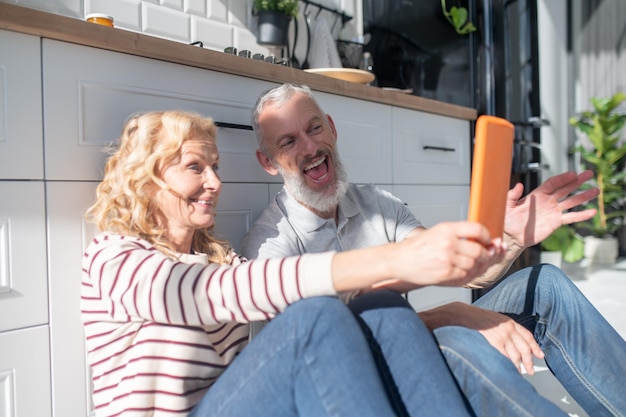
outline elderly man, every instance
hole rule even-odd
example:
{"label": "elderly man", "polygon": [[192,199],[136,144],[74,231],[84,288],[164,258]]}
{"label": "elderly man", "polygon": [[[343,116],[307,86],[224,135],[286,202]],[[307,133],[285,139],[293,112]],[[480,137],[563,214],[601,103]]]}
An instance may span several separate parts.
{"label": "elderly man", "polygon": [[[539,265],[512,273],[472,304],[453,303],[419,313],[419,317],[433,333],[450,369],[475,413],[482,416],[521,415],[557,415],[520,374],[521,366],[533,374],[533,356],[545,359],[552,372],[590,416],[626,416],[626,397],[622,394],[626,381],[626,343],[559,269],[550,265]],[[261,96],[253,112],[252,121],[258,142],[257,159],[268,173],[282,176],[285,185],[250,230],[243,243],[242,253],[249,258],[285,256],[327,250],[343,250],[401,240],[425,230],[399,199],[373,186],[349,184],[336,149],[337,132],[331,117],[323,112],[308,87],[285,84]],[[501,278],[523,250],[540,242],[559,226],[585,220],[595,215],[595,210],[568,211],[598,196],[595,189],[572,194],[593,175],[588,171],[579,174],[567,173],[550,178],[523,199],[523,185],[518,184],[508,192],[504,244],[508,249],[503,261],[472,281],[470,286],[476,288],[490,286]],[[422,272],[428,274],[439,266],[437,259],[444,253],[463,262],[462,239],[453,232],[462,222],[447,224],[451,232],[429,241],[421,256],[433,260]],[[393,334],[377,334],[376,323],[367,321],[393,375],[395,371],[392,360]],[[375,292],[367,294],[346,294],[345,298],[363,318],[377,297]],[[410,403],[411,387],[398,386],[399,395],[409,408],[419,406]],[[387,290],[403,291],[390,283]]]}

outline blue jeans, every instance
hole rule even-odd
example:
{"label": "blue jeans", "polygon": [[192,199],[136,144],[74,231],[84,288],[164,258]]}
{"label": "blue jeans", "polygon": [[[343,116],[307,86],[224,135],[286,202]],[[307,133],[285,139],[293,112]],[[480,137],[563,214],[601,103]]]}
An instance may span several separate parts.
{"label": "blue jeans", "polygon": [[450,372],[432,335],[403,296],[393,291],[380,290],[359,296],[348,305],[354,314],[358,315],[369,329],[375,341],[373,351],[380,349],[381,360],[390,373],[390,377],[395,383],[396,391],[409,416],[473,416]]}
{"label": "blue jeans", "polygon": [[[355,317],[340,300],[330,297],[316,297],[294,303],[269,323],[238,356],[192,411],[190,417],[281,416],[370,416],[374,417],[395,416],[367,342]],[[435,369],[434,374],[427,374],[428,384],[442,391],[441,400],[424,402],[416,415],[468,416],[460,395],[450,376]],[[430,358],[420,356],[410,358],[415,362],[424,362],[424,372],[430,372]],[[431,386],[414,386],[414,391],[431,390]],[[432,339],[420,343],[437,349]],[[436,352],[440,364],[445,368],[440,353]],[[448,410],[440,414],[438,410]]]}
{"label": "blue jeans", "polygon": [[[424,343],[430,334],[408,303],[401,295],[388,291],[378,291],[357,298],[349,304],[350,308],[368,324],[380,346],[403,401],[410,415],[418,415],[428,403],[445,401],[445,386],[436,386],[434,380],[435,376],[450,375],[451,369],[464,394],[471,415],[484,416],[541,416],[558,417],[567,415],[550,401],[538,395],[532,386],[517,370],[509,360],[492,347],[479,332],[465,328],[449,326],[434,330],[440,351],[433,345]],[[449,410],[442,410],[429,415],[452,415]],[[430,357],[430,363],[424,363],[421,357]],[[448,367],[442,366],[442,352]],[[416,389],[425,386],[432,388],[427,390]],[[425,354],[425,349],[436,349]],[[450,383],[447,377],[440,380]],[[387,323],[392,318],[393,324]]]}
{"label": "blue jeans", "polygon": [[[559,268],[549,265],[539,265],[518,271],[505,279],[473,304],[478,307],[505,313],[531,331],[545,354],[545,361],[552,372],[572,396],[591,417],[626,416],[626,343]],[[473,373],[472,368],[479,367],[482,352],[486,347],[468,349],[457,345],[464,360],[450,360],[448,354],[444,353],[452,370],[457,378],[468,378]],[[442,335],[437,330],[435,334],[440,344],[452,343],[453,335]],[[459,382],[465,392],[471,391],[471,381]]]}

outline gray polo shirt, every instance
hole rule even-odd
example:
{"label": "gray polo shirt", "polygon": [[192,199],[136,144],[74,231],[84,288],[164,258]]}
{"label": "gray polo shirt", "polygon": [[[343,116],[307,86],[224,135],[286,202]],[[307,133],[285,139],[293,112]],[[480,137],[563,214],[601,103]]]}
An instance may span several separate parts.
{"label": "gray polo shirt", "polygon": [[333,219],[323,219],[301,205],[283,189],[279,192],[257,220],[245,237],[242,243],[241,252],[247,259],[280,257],[327,251],[331,250],[340,251],[383,244],[403,240],[413,228],[422,226],[402,201],[388,192],[372,185],[350,185],[346,194],[339,203],[337,224]]}

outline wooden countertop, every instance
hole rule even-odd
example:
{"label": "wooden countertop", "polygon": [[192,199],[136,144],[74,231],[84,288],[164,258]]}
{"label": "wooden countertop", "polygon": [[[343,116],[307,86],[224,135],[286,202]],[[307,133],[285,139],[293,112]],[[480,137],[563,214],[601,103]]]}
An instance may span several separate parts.
{"label": "wooden countertop", "polygon": [[380,88],[340,80],[306,72],[301,70],[253,60],[130,31],[98,25],[81,20],[2,2],[0,2],[0,29],[8,30],[63,41],[170,62],[274,82],[289,82],[305,84],[315,90],[437,114],[445,115],[467,120],[475,120],[478,115],[475,109],[446,103],[413,95],[384,90]]}

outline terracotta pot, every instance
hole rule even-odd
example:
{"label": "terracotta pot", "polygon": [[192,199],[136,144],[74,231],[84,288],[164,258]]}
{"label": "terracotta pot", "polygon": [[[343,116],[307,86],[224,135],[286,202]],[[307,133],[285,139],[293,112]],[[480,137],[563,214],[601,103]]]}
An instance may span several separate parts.
{"label": "terracotta pot", "polygon": [[280,47],[288,45],[288,31],[291,20],[290,16],[280,12],[266,11],[258,12],[258,24],[257,43],[260,45],[281,46]]}

